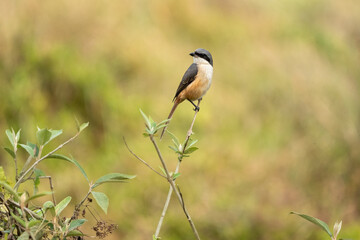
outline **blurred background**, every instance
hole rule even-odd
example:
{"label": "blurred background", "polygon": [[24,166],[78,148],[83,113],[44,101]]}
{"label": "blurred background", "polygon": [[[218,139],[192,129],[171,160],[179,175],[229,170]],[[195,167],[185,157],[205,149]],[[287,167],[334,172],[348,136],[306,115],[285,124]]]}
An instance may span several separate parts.
{"label": "blurred background", "polygon": [[[104,185],[98,190],[106,193],[110,198],[109,214],[105,215],[94,205],[101,218],[119,225],[118,229],[106,239],[150,239],[156,228],[168,190],[168,184],[130,155],[122,140],[124,136],[132,150],[156,168],[160,165],[150,141],[142,136],[144,125],[139,108],[157,121],[165,120],[171,108],[171,101],[183,74],[192,61],[188,54],[199,47],[208,49],[214,57],[214,73],[212,87],[204,98],[194,129],[199,149],[183,162],[181,169],[182,175],[178,180],[189,211],[203,239],[326,239],[326,234],[315,226],[288,212],[295,211],[309,214],[328,222],[331,228],[336,220],[343,220],[342,238],[360,239],[360,29],[360,6],[357,0],[232,1],[228,0],[194,1],[158,0],[106,1],[82,0],[34,1],[0,1],[0,112],[1,146],[9,146],[4,132],[6,128],[22,129],[22,142],[35,141],[36,127],[58,129],[64,129],[64,133],[46,148],[50,150],[74,134],[76,130],[75,117],[84,122],[90,121],[90,127],[73,143],[61,150],[62,154],[70,154],[78,160],[93,180],[109,172],[136,174],[137,178],[127,184]],[[78,170],[66,162],[49,160],[38,165],[45,173],[52,176],[58,201],[69,195],[73,196],[72,204],[81,201],[88,189],[86,181]],[[160,235],[165,239],[193,239],[193,234],[177,201],[173,198]],[[184,139],[193,116],[191,103],[184,102],[178,109],[169,127],[180,139]],[[167,146],[172,142],[167,135],[159,144],[170,167],[175,169],[177,157]],[[5,151],[0,151],[0,162],[10,178],[14,179],[14,164]],[[48,192],[48,185],[45,181],[40,188]],[[82,230],[90,234],[94,234],[90,227]],[[89,216],[89,227],[96,221]]]}

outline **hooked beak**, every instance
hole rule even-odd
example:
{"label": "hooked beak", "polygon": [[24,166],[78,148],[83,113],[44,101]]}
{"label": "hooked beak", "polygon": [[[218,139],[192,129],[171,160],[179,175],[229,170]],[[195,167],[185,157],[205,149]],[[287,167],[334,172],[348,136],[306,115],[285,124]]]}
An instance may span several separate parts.
{"label": "hooked beak", "polygon": [[195,56],[195,52],[191,52],[189,55],[194,57]]}

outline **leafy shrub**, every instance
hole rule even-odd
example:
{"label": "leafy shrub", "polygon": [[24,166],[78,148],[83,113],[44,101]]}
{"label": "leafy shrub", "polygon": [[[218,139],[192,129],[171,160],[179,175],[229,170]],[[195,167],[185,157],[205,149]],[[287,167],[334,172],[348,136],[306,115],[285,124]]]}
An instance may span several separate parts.
{"label": "leafy shrub", "polygon": [[[117,173],[110,173],[101,177],[94,182],[90,181],[86,173],[79,163],[74,158],[55,153],[60,149],[67,144],[73,141],[88,125],[88,123],[83,124],[78,124],[78,128],[75,135],[51,151],[45,154],[43,152],[44,146],[57,137],[62,134],[62,130],[42,129],[38,129],[36,133],[37,144],[27,142],[26,144],[20,143],[21,130],[16,132],[12,129],[6,130],[6,134],[11,144],[11,148],[5,147],[5,150],[9,153],[13,160],[15,165],[15,183],[13,187],[1,166],[0,168],[0,237],[7,239],[56,239],[81,238],[86,235],[79,228],[88,220],[85,218],[79,219],[80,214],[84,217],[87,210],[90,211],[88,207],[93,198],[103,211],[107,213],[109,202],[107,195],[93,190],[101,184],[112,182],[125,182],[136,176]],[[69,195],[57,204],[55,200],[51,176],[47,176],[41,169],[37,168],[38,164],[43,161],[50,158],[67,161],[73,164],[78,168],[89,184],[89,190],[82,200],[75,207],[72,216],[64,216],[61,214],[73,198]],[[97,221],[97,223],[93,228],[96,232],[96,236],[100,238],[104,238],[116,228],[116,224],[110,224],[104,221]],[[18,169],[18,153],[19,149],[27,151],[28,157],[19,173]],[[39,192],[38,188],[41,179],[49,179],[50,191],[44,192]],[[52,195],[52,200],[43,202],[42,206],[34,206],[31,201],[48,195]],[[24,183],[30,181],[33,183],[33,191],[26,189],[19,191],[19,187]]]}

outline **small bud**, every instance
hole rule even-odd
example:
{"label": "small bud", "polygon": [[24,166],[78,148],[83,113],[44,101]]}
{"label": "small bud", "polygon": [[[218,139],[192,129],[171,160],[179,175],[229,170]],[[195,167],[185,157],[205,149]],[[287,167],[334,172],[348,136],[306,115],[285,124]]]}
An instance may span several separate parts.
{"label": "small bud", "polygon": [[22,210],[25,208],[26,197],[26,193],[25,192],[21,195],[20,200],[20,206]]}
{"label": "small bud", "polygon": [[334,239],[337,239],[337,237],[341,229],[342,225],[342,221],[338,222],[337,221],[334,225],[333,231]]}

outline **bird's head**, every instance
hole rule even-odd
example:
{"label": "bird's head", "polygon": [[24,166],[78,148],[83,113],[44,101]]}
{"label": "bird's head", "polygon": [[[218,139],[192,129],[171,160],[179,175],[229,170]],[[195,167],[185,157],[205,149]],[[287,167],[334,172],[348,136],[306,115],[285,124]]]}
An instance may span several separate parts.
{"label": "bird's head", "polygon": [[201,48],[199,48],[189,54],[192,56],[194,60],[194,63],[207,63],[213,66],[213,61],[212,56],[209,51],[206,50]]}

